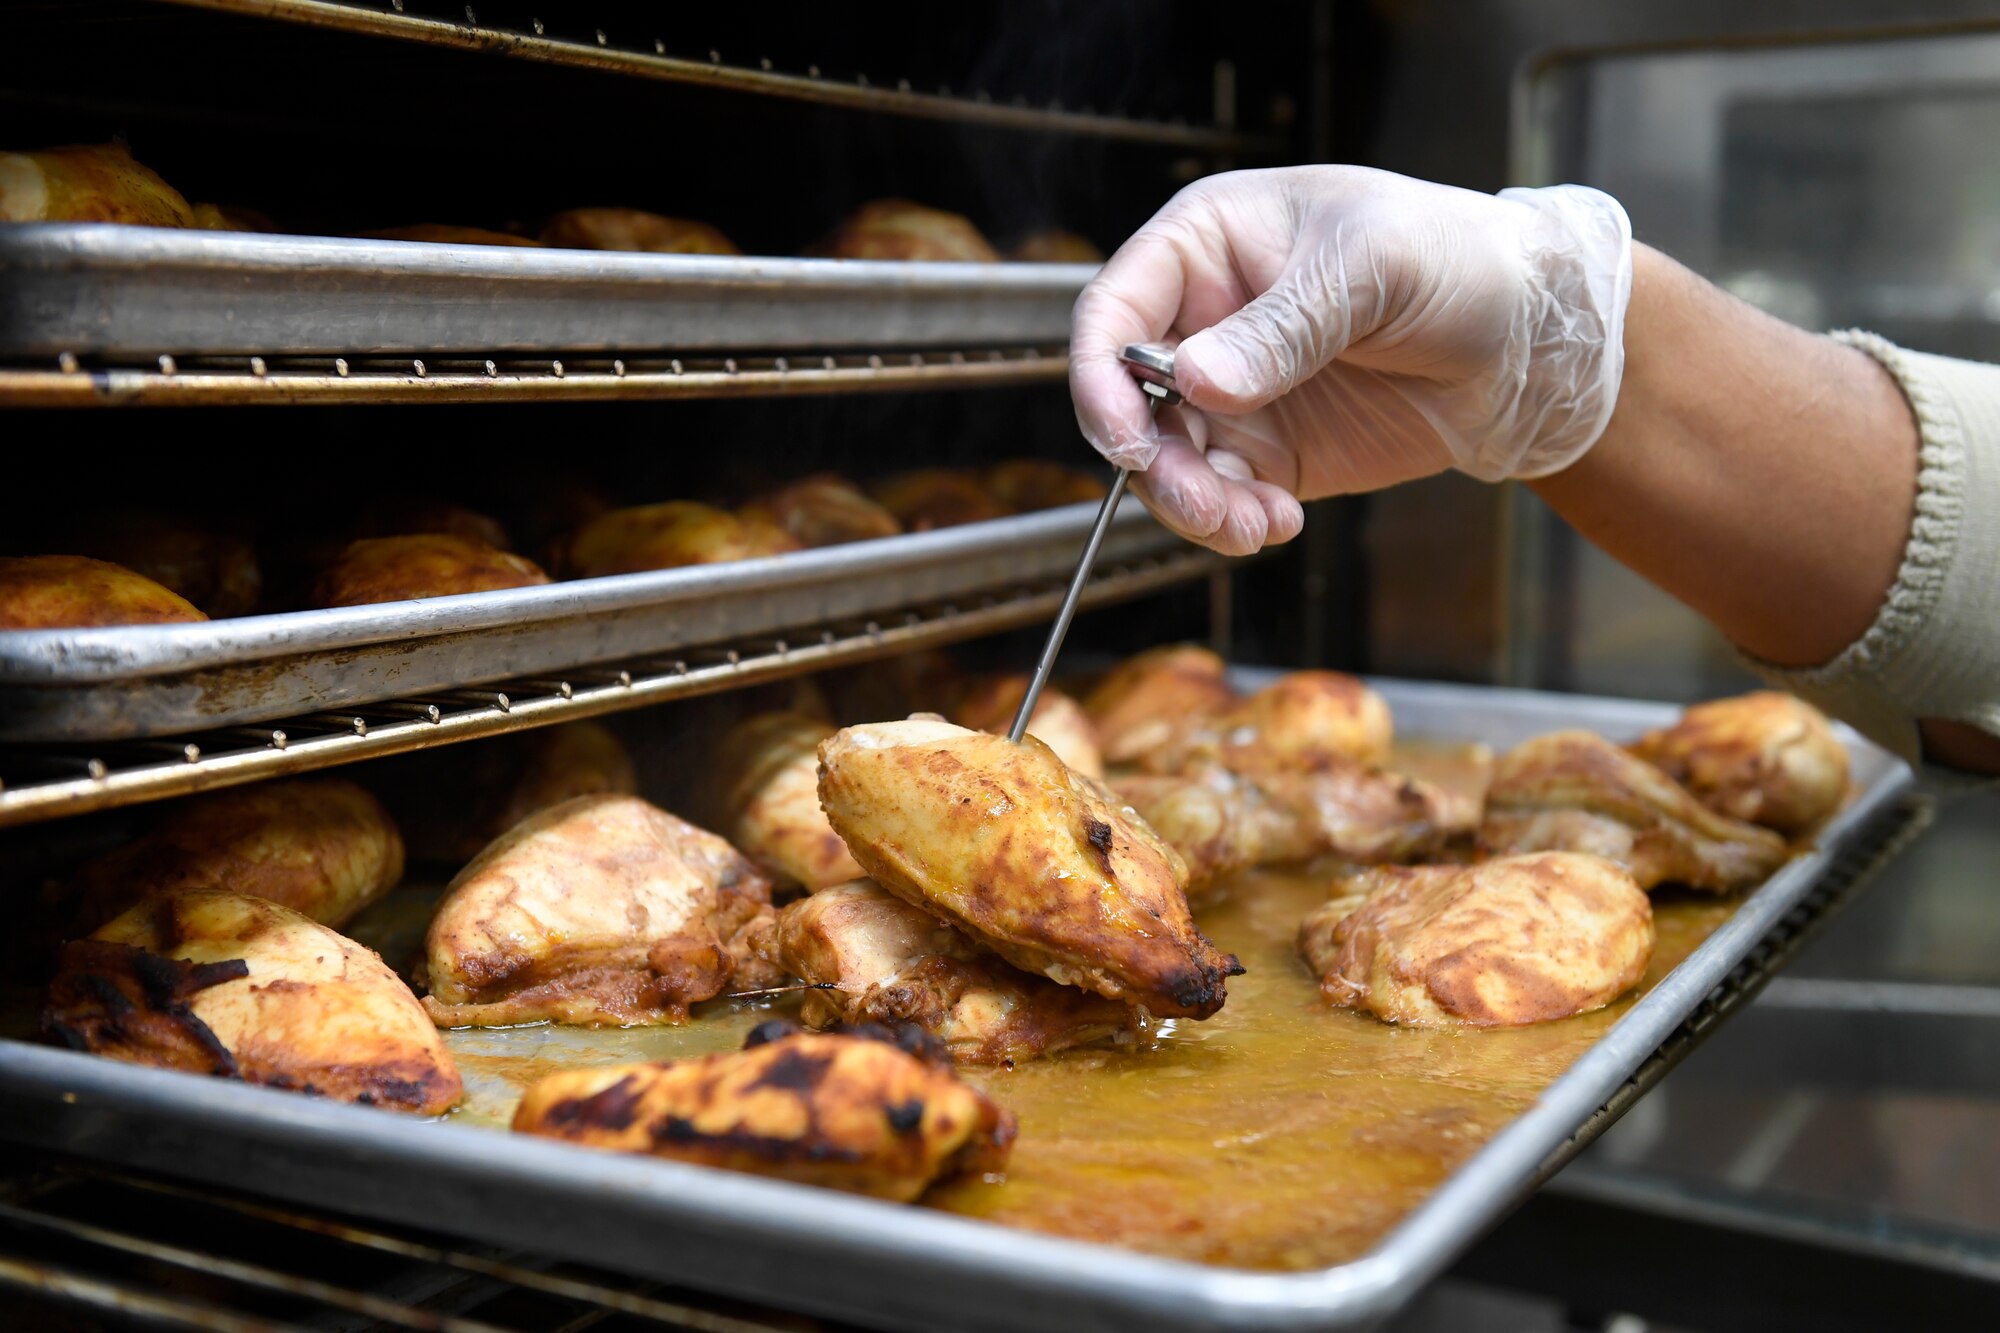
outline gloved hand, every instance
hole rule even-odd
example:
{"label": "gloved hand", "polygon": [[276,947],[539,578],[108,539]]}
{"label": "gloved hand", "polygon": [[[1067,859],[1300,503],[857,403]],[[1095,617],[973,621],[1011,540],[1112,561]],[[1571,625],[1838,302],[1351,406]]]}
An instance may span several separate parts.
{"label": "gloved hand", "polygon": [[[1493,197],[1357,167],[1322,166],[1221,174],[1185,188],[1119,250],[1081,295],[1074,313],[1070,381],[1080,428],[1113,463],[1141,470],[1131,484],[1161,520],[1186,536],[1233,555],[1291,539],[1303,523],[1298,500],[1370,490],[1455,467],[1483,480],[1544,476],[1569,466],[1597,440],[1611,416],[1623,370],[1623,326],[1632,280],[1630,223],[1615,199],[1588,188],[1508,189]],[[1176,381],[1186,403],[1155,418],[1118,354],[1126,343],[1178,342]]]}

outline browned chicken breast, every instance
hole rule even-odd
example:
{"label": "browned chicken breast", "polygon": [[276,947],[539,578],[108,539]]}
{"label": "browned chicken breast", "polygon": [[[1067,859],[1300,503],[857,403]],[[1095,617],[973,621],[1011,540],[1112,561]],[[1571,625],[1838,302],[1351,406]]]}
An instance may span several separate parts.
{"label": "browned chicken breast", "polygon": [[1084,699],[1084,707],[1096,725],[1106,762],[1113,764],[1132,764],[1172,741],[1183,728],[1235,706],[1241,698],[1228,682],[1226,663],[1211,650],[1191,643],[1158,647],[1137,654],[1109,672]]}
{"label": "browned chicken breast", "polygon": [[209,792],[169,805],[161,822],[143,835],[86,863],[70,880],[73,933],[86,933],[144,898],[193,889],[219,889],[270,900],[331,927],[339,927],[388,892],[403,876],[405,852],[397,827],[379,801],[356,783],[337,777],[301,777]]}
{"label": "browned chicken breast", "polygon": [[[1089,778],[1103,778],[1105,770],[1094,725],[1079,703],[1053,687],[1044,686],[1027,732],[1043,741],[1067,766]],[[961,726],[1001,735],[1008,733],[1031,678],[1026,674],[992,675],[976,682],[953,710],[950,718]]]}
{"label": "browned chicken breast", "polygon": [[1691,706],[1676,725],[1649,733],[1633,745],[1633,752],[1663,770],[1705,804],[1723,814],[1793,835],[1802,833],[1837,811],[1845,797],[1849,775],[1848,755],[1825,716],[1807,703],[1780,692],[1756,692]]}
{"label": "browned chicken breast", "polygon": [[777,525],[806,547],[821,547],[897,535],[903,527],[892,513],[869,498],[851,482],[832,474],[816,474],[755,499],[739,511],[743,516]]}
{"label": "browned chicken breast", "polygon": [[820,807],[818,792],[818,745],[836,730],[831,724],[805,713],[787,711],[756,715],[738,724],[724,737],[718,787],[724,793],[721,826],[731,842],[779,880],[815,891],[861,877],[862,871]]}
{"label": "browned chicken breast", "polygon": [[196,224],[189,202],[153,171],[135,161],[123,143],[72,146],[27,153],[0,153],[0,222],[99,222],[186,228]]}
{"label": "browned chicken breast", "polygon": [[171,623],[203,621],[208,618],[185,598],[152,580],[116,564],[73,554],[0,558],[0,629],[30,629]]}
{"label": "browned chicken breast", "polygon": [[1141,765],[1153,772],[1177,772],[1197,764],[1216,763],[1237,772],[1310,771],[1349,760],[1377,763],[1387,757],[1392,737],[1391,713],[1381,696],[1356,677],[1333,671],[1299,671],[1288,674],[1223,711],[1179,726],[1170,740],[1138,757]]}
{"label": "browned chicken breast", "polygon": [[970,474],[946,469],[924,469],[899,474],[870,484],[868,493],[894,516],[907,531],[920,532],[1006,517],[1011,510]]}
{"label": "browned chicken breast", "polygon": [[787,553],[801,549],[799,542],[775,523],[750,515],[735,514],[696,502],[679,501],[613,510],[587,522],[569,542],[566,566],[574,576],[587,578],[647,570],[732,561]]}
{"label": "browned chicken breast", "polygon": [[1655,941],[1650,902],[1629,873],[1601,858],[1562,852],[1500,858],[1471,866],[1379,867],[1349,880],[1342,897],[1310,913],[1300,929],[1300,948],[1330,1004],[1368,1010],[1388,1022],[1417,1026],[1507,1026],[1552,1020],[1601,1008],[1642,979]]}
{"label": "browned chicken breast", "polygon": [[1566,731],[1535,738],[1502,755],[1496,765],[1480,839],[1495,852],[1570,851],[1592,853],[1613,860],[1631,872],[1643,889],[1669,882],[1723,893],[1749,887],[1769,876],[1788,857],[1786,842],[1771,831],[1713,812],[1653,766],[1590,731]]}
{"label": "browned chicken breast", "polygon": [[633,796],[585,796],[540,812],[492,843],[454,878],[428,929],[425,945],[426,1009],[440,1026],[497,1026],[543,1020],[579,1024],[634,1025],[683,1022],[690,1004],[717,996],[734,980],[746,990],[782,979],[751,953],[751,937],[771,923],[770,883],[727,842]]}
{"label": "browned chicken breast", "polygon": [[999,254],[967,217],[901,199],[881,199],[860,206],[817,250],[831,258],[876,260],[998,262]]}
{"label": "browned chicken breast", "polygon": [[408,987],[373,952],[300,914],[263,899],[218,890],[188,889],[145,900],[85,940],[65,944],[43,1017],[45,1031],[72,1047],[139,1064],[178,1069],[421,1114],[441,1114],[459,1100],[462,1085],[452,1058]]}
{"label": "browned chicken breast", "polygon": [[533,814],[583,795],[637,793],[637,779],[632,757],[618,737],[600,723],[584,721],[486,740],[477,745],[447,747],[400,761],[379,776],[376,788],[399,818],[412,859],[463,865],[494,840]]}
{"label": "browned chicken breast", "polygon": [[563,248],[685,254],[738,255],[742,251],[718,229],[706,223],[627,208],[593,207],[567,210],[550,217],[541,233],[542,244]]}
{"label": "browned chicken breast", "polygon": [[361,233],[364,238],[398,240],[444,244],[487,245],[509,247],[540,247],[542,242],[510,233],[482,228],[444,224],[413,224],[404,226],[379,229]]}
{"label": "browned chicken breast", "polygon": [[970,1064],[1008,1064],[1110,1039],[1129,1039],[1137,1032],[1138,1018],[1128,1006],[1015,968],[933,916],[863,879],[823,890],[780,911],[775,937],[776,961],[787,972],[811,983],[830,983],[834,989],[808,991],[800,1016],[812,1028],[868,1022],[914,1023],[942,1042],[956,1060]]}
{"label": "browned chicken breast", "polygon": [[1014,459],[986,468],[981,475],[981,482],[1013,512],[1031,512],[1070,504],[1101,501],[1107,490],[1107,483],[1095,476],[1061,464],[1037,459]]}
{"label": "browned chicken breast", "polygon": [[1185,899],[1186,865],[1150,828],[1094,781],[1077,775],[1032,736],[1019,743],[928,718],[845,728],[820,746],[822,806],[860,864],[882,887],[970,933],[1016,966],[1165,1016],[1205,1018],[1223,1007],[1226,977],[1240,973],[1238,961],[1222,953],[1194,927]]}
{"label": "browned chicken breast", "polygon": [[118,511],[86,526],[76,544],[91,556],[114,563],[170,589],[210,617],[220,619],[251,614],[262,597],[262,571],[249,543],[239,538],[189,525],[157,514]]}
{"label": "browned chicken breast", "polygon": [[1093,242],[1073,232],[1052,228],[1034,232],[1019,242],[1009,253],[1008,259],[1019,262],[1101,264],[1106,257]]}
{"label": "browned chicken breast", "polygon": [[349,606],[549,584],[549,576],[529,559],[462,537],[433,533],[363,539],[349,544],[315,582],[314,603],[321,607]]}

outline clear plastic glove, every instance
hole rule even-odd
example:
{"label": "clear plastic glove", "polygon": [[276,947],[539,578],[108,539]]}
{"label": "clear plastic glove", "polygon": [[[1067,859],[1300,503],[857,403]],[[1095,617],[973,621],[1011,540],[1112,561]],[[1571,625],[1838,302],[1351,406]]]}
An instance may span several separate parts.
{"label": "clear plastic glove", "polygon": [[[1616,200],[1588,188],[1507,189],[1495,197],[1357,167],[1325,166],[1222,174],[1188,186],[1123,246],[1085,290],[1075,306],[1070,381],[1082,433],[1111,462],[1139,470],[1131,484],[1165,524],[1226,554],[1245,554],[1294,537],[1302,525],[1301,499],[1372,490],[1455,467],[1483,480],[1544,476],[1569,466],[1600,437],[1613,411],[1623,369],[1623,326],[1632,273],[1630,222]],[[1176,382],[1187,405],[1153,415],[1118,353],[1126,343],[1177,342]]]}

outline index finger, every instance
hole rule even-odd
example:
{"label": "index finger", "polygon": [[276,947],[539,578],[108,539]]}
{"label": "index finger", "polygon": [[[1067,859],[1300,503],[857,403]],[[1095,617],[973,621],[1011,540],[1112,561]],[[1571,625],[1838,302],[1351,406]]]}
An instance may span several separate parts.
{"label": "index finger", "polygon": [[1159,438],[1148,399],[1118,357],[1128,343],[1164,340],[1175,323],[1185,287],[1185,261],[1180,249],[1169,236],[1150,224],[1121,247],[1080,294],[1073,315],[1069,380],[1079,428],[1092,446],[1118,466],[1144,470],[1159,452]]}

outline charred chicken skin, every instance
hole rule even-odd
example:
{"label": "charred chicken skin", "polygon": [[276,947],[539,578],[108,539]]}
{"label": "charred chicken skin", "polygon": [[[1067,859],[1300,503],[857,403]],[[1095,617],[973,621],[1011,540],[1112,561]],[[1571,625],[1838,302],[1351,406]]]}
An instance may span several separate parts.
{"label": "charred chicken skin", "polygon": [[335,607],[434,597],[547,584],[550,577],[529,559],[463,537],[440,533],[430,533],[363,539],[349,544],[315,582],[314,601],[319,607]]}
{"label": "charred chicken skin", "polygon": [[805,547],[821,547],[898,535],[903,525],[886,508],[867,497],[856,485],[834,474],[818,474],[793,483],[753,500],[740,511],[743,517],[776,524]]}
{"label": "charred chicken skin", "polygon": [[1629,870],[1643,889],[1667,883],[1726,893],[1761,883],[1789,855],[1784,840],[1771,831],[1712,811],[1658,769],[1592,732],[1566,731],[1535,738],[1502,755],[1496,765],[1479,840],[1492,851],[1510,853],[1556,850],[1591,853],[1608,858]]}
{"label": "charred chicken skin", "polygon": [[219,890],[189,889],[146,899],[91,936],[64,946],[43,1017],[44,1030],[71,1047],[135,1063],[200,1073],[421,1114],[440,1114],[458,1101],[462,1085],[452,1059],[409,988],[373,952],[296,912],[264,899]]}
{"label": "charred chicken skin", "polygon": [[94,222],[182,228],[196,226],[195,213],[185,198],[154,172],[136,161],[122,143],[62,147],[29,153],[0,153],[0,222]]}
{"label": "charred chicken skin", "polygon": [[922,469],[892,476],[869,485],[869,494],[901,523],[906,531],[921,532],[1007,517],[1010,509],[969,474],[947,469]]}
{"label": "charred chicken skin", "polygon": [[1825,716],[1801,700],[1779,692],[1758,692],[1691,706],[1676,725],[1649,733],[1632,746],[1633,753],[1658,767],[1716,812],[1791,835],[1803,833],[1836,812],[1845,797],[1849,776],[1848,755]]}
{"label": "charred chicken skin", "polygon": [[0,558],[0,629],[34,629],[172,623],[204,621],[208,618],[185,598],[149,578],[110,562],[70,554]]}
{"label": "charred chicken skin", "polygon": [[735,514],[696,502],[677,501],[615,510],[588,521],[570,540],[566,564],[573,576],[585,578],[783,554],[801,549],[799,542],[776,523],[758,517]]}
{"label": "charred chicken skin", "polygon": [[733,980],[747,990],[783,979],[751,952],[753,937],[771,926],[770,883],[728,843],[634,796],[583,796],[536,814],[492,843],[454,878],[427,931],[425,945],[426,1009],[440,1026],[496,1026],[543,1020],[574,1024],[633,1025],[684,1022],[690,1004],[719,995]]}
{"label": "charred chicken skin", "polygon": [[1112,670],[1084,699],[1084,708],[1096,725],[1105,761],[1115,765],[1136,764],[1149,754],[1168,745],[1185,727],[1235,706],[1241,698],[1228,682],[1226,665],[1217,654],[1196,644],[1166,645],[1137,654]]}
{"label": "charred chicken skin", "polygon": [[1020,743],[921,717],[844,729],[820,745],[820,797],[830,821],[864,869],[884,889],[966,931],[1018,967],[1164,1016],[1205,1018],[1223,1007],[1226,978],[1242,969],[1196,930],[1186,904],[1186,863],[1140,819],[1098,784],[1071,771],[1048,747],[1030,737]]}
{"label": "charred chicken skin", "polygon": [[916,1200],[934,1180],[1003,1168],[1015,1133],[1014,1117],[941,1065],[905,1051],[890,1037],[801,1033],[780,1021],[755,1029],[745,1050],[680,1061],[612,1066],[554,1073],[529,1088],[517,1109],[513,1129],[575,1143],[758,1174],[905,1202]]}
{"label": "charred chicken skin", "polygon": [[899,199],[884,199],[862,205],[817,249],[830,258],[867,260],[999,262],[999,253],[968,219],[960,215]]}
{"label": "charred chicken skin", "polygon": [[933,916],[863,879],[821,891],[782,910],[774,937],[778,963],[790,974],[834,989],[809,991],[800,1015],[808,1025],[819,1029],[839,1023],[913,1023],[940,1041],[961,1064],[1008,1064],[1135,1033],[1138,1019],[1128,1006],[1016,969]]}
{"label": "charred chicken skin", "polygon": [[541,231],[541,243],[559,248],[734,256],[742,252],[722,231],[707,223],[620,207],[590,207],[567,210],[551,217]]}
{"label": "charred chicken skin", "polygon": [[861,877],[862,871],[819,805],[817,746],[836,730],[832,725],[805,713],[787,711],[754,716],[732,728],[723,741],[723,828],[731,842],[776,877],[812,892]]}
{"label": "charred chicken skin", "polygon": [[1139,756],[1139,765],[1153,772],[1179,772],[1196,765],[1212,762],[1240,773],[1308,772],[1354,759],[1377,764],[1387,757],[1392,739],[1391,713],[1382,697],[1356,677],[1332,671],[1299,671],[1288,674],[1223,711],[1180,725],[1162,745]]}
{"label": "charred chicken skin", "polygon": [[1521,1025],[1598,1010],[1641,980],[1655,942],[1650,901],[1628,872],[1598,857],[1561,852],[1499,858],[1470,866],[1377,867],[1348,880],[1342,896],[1309,914],[1300,931],[1300,951],[1321,981],[1322,994],[1331,1004],[1365,1010],[1389,1022],[1419,1027]]}
{"label": "charred chicken skin", "polygon": [[[1038,699],[1027,733],[1043,741],[1067,766],[1089,778],[1102,779],[1105,771],[1094,724],[1074,699],[1052,687],[1045,687]],[[951,713],[951,720],[962,726],[995,734],[1008,734],[1031,679],[1026,674],[992,676],[975,682]]]}

